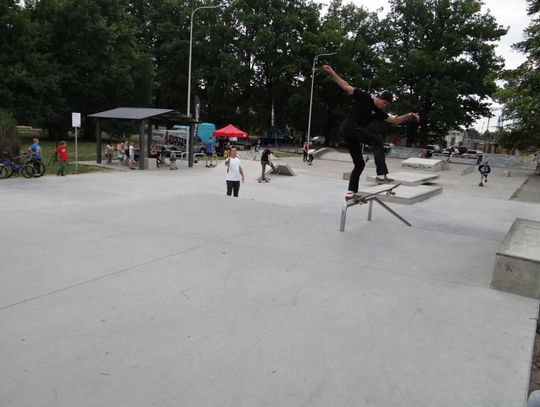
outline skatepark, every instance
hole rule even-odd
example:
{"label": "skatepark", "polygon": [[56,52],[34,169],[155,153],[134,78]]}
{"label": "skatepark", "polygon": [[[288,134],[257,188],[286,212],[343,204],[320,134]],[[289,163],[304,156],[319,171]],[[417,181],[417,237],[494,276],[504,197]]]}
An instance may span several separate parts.
{"label": "skatepark", "polygon": [[[462,175],[463,165],[453,164],[432,182],[443,191],[411,205],[387,201],[388,205],[413,226],[409,227],[377,204],[369,222],[366,204],[348,208],[346,229],[340,232],[340,216],[347,184],[342,175],[353,167],[347,155],[333,152],[306,166],[300,156],[280,159],[294,170],[295,176],[273,176],[270,183],[258,183],[260,163],[241,156],[246,178],[238,198],[225,196],[225,167],[207,168],[200,162],[190,169],[182,162],[178,170],[124,171],[25,180],[13,178],[0,183],[1,262],[0,311],[1,406],[183,406],[195,407],[310,406],[378,406],[431,407],[477,406],[522,407],[526,405],[531,357],[538,314],[538,300],[490,288],[497,251],[517,217],[540,222],[539,190],[528,191],[534,199],[510,199],[533,172],[514,168],[510,176],[495,166],[485,187],[478,187],[478,173]],[[391,174],[403,170],[399,159],[387,159]],[[365,187],[376,171],[367,166],[360,182]]]}

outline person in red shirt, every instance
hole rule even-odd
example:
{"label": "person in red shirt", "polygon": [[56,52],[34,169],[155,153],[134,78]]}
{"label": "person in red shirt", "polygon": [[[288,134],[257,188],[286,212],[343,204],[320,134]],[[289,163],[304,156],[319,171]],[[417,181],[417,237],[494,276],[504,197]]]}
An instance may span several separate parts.
{"label": "person in red shirt", "polygon": [[66,141],[61,141],[60,145],[56,148],[55,152],[60,163],[59,170],[58,168],[57,176],[64,176],[65,174],[65,166],[68,160],[67,145]]}

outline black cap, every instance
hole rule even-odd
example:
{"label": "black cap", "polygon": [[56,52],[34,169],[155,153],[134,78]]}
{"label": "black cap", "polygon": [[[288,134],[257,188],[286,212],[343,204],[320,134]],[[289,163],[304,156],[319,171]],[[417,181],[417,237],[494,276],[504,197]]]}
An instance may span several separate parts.
{"label": "black cap", "polygon": [[394,102],[393,101],[393,93],[387,90],[383,90],[378,96],[380,98],[385,100],[390,103]]}

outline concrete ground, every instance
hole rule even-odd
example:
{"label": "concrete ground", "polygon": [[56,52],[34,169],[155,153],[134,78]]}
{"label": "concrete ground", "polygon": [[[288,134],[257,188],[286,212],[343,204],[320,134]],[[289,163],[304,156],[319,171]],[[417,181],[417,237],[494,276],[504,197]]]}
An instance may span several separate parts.
{"label": "concrete ground", "polygon": [[[238,198],[225,197],[225,167],[206,168],[200,163],[190,169],[119,172],[33,179],[9,179],[0,181],[0,403],[2,407],[51,406],[180,406],[185,407],[322,406],[445,406],[525,406],[530,364],[539,301],[489,289],[496,251],[516,217],[540,221],[539,203],[509,200],[531,173],[514,169],[511,178],[495,167],[485,188],[478,187],[479,174],[459,175],[464,167],[456,164],[440,174],[444,193],[414,205],[388,204],[412,224],[410,228],[376,205],[371,222],[367,221],[367,206],[349,208],[345,233],[339,232],[340,213],[347,184],[340,177],[352,167],[346,155],[332,153],[308,167],[298,158],[283,159],[296,171],[296,177],[274,176],[269,184],[255,182],[261,168],[255,160],[242,161],[247,178]],[[388,159],[391,171],[399,170],[400,160]],[[374,168],[366,168],[363,176],[374,174]]]}

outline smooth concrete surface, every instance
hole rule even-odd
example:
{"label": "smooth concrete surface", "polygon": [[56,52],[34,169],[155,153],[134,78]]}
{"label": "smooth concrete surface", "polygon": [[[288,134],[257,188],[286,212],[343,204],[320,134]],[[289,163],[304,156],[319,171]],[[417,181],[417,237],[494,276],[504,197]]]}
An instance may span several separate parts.
{"label": "smooth concrete surface", "polygon": [[[207,168],[200,162],[190,169],[182,162],[176,172],[163,166],[154,171],[112,172],[25,180],[17,178],[0,181],[0,359],[1,363],[0,402],[1,407],[42,406],[173,406],[204,407],[303,406],[438,407],[473,406],[524,407],[527,396],[529,369],[539,301],[490,289],[494,253],[517,217],[540,221],[539,204],[508,200],[529,174],[516,170],[509,179],[495,168],[486,187],[479,189],[477,177],[462,176],[453,165],[438,179],[444,193],[417,204],[398,207],[401,214],[414,225],[407,228],[388,212],[379,210],[371,223],[362,211],[349,211],[345,233],[338,230],[347,182],[340,179],[352,163],[317,159],[311,167],[294,157],[286,160],[298,177],[274,177],[271,183],[259,185],[260,163],[248,160],[242,163],[246,176],[239,198],[225,196],[225,167]],[[387,160],[391,171],[399,169],[401,160]],[[361,180],[375,171],[366,171]]]}
{"label": "smooth concrete surface", "polygon": [[447,160],[437,159],[415,158],[409,158],[402,161],[401,166],[404,167],[412,168],[416,170],[433,171],[439,171],[447,169],[449,165]]}
{"label": "smooth concrete surface", "polygon": [[496,254],[495,267],[491,286],[496,289],[516,294],[530,297],[540,299],[540,222],[519,218],[516,219]]}

